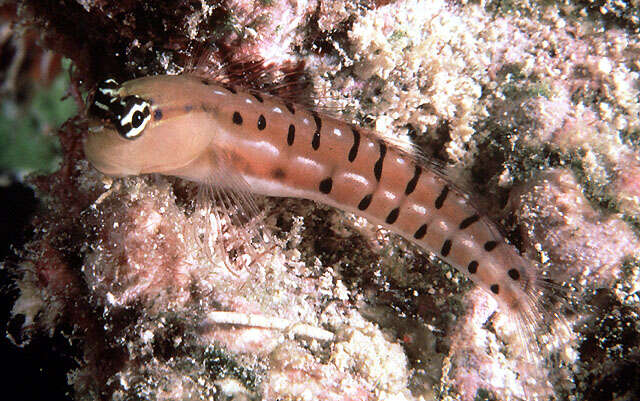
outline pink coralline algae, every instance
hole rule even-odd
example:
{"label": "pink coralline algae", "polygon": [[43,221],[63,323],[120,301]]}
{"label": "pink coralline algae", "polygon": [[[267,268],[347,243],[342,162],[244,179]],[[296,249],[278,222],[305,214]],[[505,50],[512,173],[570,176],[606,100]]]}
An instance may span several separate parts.
{"label": "pink coralline algae", "polygon": [[524,229],[528,230],[526,240],[546,250],[547,257],[553,261],[554,270],[550,272],[552,277],[561,280],[573,279],[581,286],[602,287],[610,285],[621,276],[621,268],[625,260],[634,257],[638,249],[640,242],[631,228],[617,216],[594,209],[592,204],[584,197],[583,190],[568,170],[550,170],[524,188],[522,193],[515,195],[518,205],[515,212]]}

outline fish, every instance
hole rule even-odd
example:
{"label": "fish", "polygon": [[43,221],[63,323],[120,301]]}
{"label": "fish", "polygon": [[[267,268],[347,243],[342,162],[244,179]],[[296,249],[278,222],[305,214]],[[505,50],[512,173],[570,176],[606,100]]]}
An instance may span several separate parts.
{"label": "fish", "polygon": [[230,191],[240,188],[254,194],[276,197],[304,198],[361,216],[399,235],[450,264],[496,299],[501,311],[513,316],[521,336],[530,338],[544,315],[539,300],[543,282],[535,262],[525,257],[507,241],[496,223],[475,206],[471,196],[450,180],[440,168],[419,155],[390,143],[374,132],[340,120],[302,105],[266,93],[234,86],[192,74],[141,77],[120,84],[109,78],[98,86],[91,106],[92,124],[84,143],[84,152],[90,163],[103,174],[114,177],[156,174],[171,176]]}

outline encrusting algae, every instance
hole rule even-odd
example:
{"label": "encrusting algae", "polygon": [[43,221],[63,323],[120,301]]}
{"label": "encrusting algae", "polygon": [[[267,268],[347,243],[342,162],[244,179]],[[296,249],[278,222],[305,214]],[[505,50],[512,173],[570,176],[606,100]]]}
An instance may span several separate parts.
{"label": "encrusting algae", "polygon": [[[205,205],[196,185],[177,178],[154,175],[109,179],[93,169],[82,153],[83,139],[90,135],[83,115],[69,121],[59,131],[65,159],[58,173],[33,180],[47,206],[34,220],[36,235],[25,251],[17,284],[22,291],[12,313],[26,316],[18,341],[69,324],[83,341],[82,361],[69,377],[75,399],[311,399],[315,400],[526,399],[596,399],[604,394],[639,394],[633,380],[614,379],[621,371],[638,371],[638,299],[634,295],[639,266],[638,115],[638,40],[627,25],[618,29],[577,5],[527,4],[511,10],[493,3],[452,6],[444,2],[404,1],[364,7],[340,2],[294,4],[275,1],[262,3],[147,8],[144,20],[165,20],[163,32],[137,18],[136,5],[101,6],[87,1],[85,8],[45,9],[27,2],[21,15],[24,21],[43,27],[43,41],[76,63],[76,78],[96,83],[110,75],[125,83],[135,77],[183,73],[199,56],[187,42],[218,46],[227,60],[265,60],[280,97],[298,76],[313,84],[296,95],[294,145],[304,139],[303,118],[309,119],[309,153],[325,151],[336,128],[353,149],[353,126],[373,128],[392,143],[413,141],[426,153],[453,163],[445,172],[455,184],[442,199],[452,201],[459,185],[487,201],[480,206],[509,229],[507,237],[557,283],[568,283],[555,297],[542,297],[545,309],[567,323],[549,333],[536,332],[542,359],[529,358],[511,318],[487,292],[475,288],[449,265],[361,217],[302,200],[257,197],[249,215],[234,213],[237,201]],[[371,159],[368,182],[383,182],[388,170],[403,154],[370,139],[363,128],[360,145],[373,144],[372,154],[358,153]],[[136,110],[147,124],[181,117],[163,109],[160,117],[134,97],[113,102],[108,91],[105,106],[134,110],[121,127],[126,134],[136,123]],[[224,83],[254,102],[289,113],[286,103],[271,103],[270,88],[246,93],[235,77]],[[246,125],[265,133],[275,124],[273,115],[240,113],[241,125],[231,110],[228,126]],[[70,17],[85,33],[89,46],[102,49],[99,54],[69,46]],[[333,171],[308,182],[317,192],[328,196],[341,188]],[[405,211],[400,205],[381,215],[381,223],[399,224]],[[414,167],[399,184],[404,194],[416,171]],[[244,228],[248,220],[258,223],[249,243]],[[324,115],[340,110],[344,127]],[[317,115],[305,110],[311,98],[317,102]],[[432,203],[435,211],[443,189],[439,187]],[[285,149],[289,138],[287,123],[282,138]],[[130,15],[114,29],[118,16]],[[454,256],[456,241],[447,252]]]}

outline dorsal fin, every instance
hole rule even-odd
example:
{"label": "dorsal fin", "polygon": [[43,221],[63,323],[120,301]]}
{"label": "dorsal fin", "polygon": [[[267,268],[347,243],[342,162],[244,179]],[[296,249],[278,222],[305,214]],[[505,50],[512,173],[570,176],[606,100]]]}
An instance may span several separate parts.
{"label": "dorsal fin", "polygon": [[249,56],[229,58],[229,52],[217,49],[209,49],[201,53],[194,65],[190,65],[185,68],[185,73],[197,76],[206,80],[224,85],[228,85],[240,88],[250,92],[256,91],[279,97],[283,100],[308,106],[310,100],[304,97],[303,93],[309,93],[308,89],[310,85],[304,72],[305,62],[301,60],[282,63],[268,62],[264,59]]}

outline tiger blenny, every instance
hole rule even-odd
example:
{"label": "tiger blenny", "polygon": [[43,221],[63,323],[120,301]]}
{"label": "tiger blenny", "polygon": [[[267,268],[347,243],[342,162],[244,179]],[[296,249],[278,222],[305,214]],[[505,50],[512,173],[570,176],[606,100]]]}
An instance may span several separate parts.
{"label": "tiger blenny", "polygon": [[253,193],[270,196],[305,198],[357,214],[398,234],[449,263],[492,295],[525,333],[531,333],[542,314],[537,302],[541,283],[534,263],[523,257],[505,239],[496,225],[472,205],[471,200],[431,164],[386,142],[372,132],[266,94],[223,85],[194,75],[144,77],[119,85],[113,80],[106,80],[97,90],[92,108],[95,120],[84,146],[87,159],[100,171],[113,177],[156,173],[229,189],[247,188]]}

